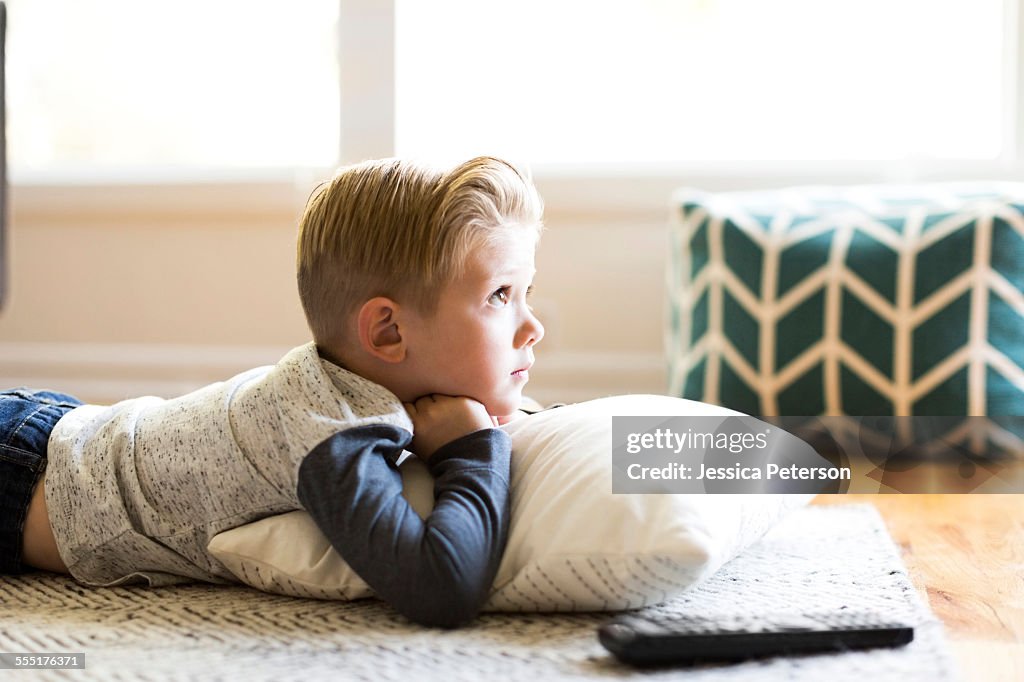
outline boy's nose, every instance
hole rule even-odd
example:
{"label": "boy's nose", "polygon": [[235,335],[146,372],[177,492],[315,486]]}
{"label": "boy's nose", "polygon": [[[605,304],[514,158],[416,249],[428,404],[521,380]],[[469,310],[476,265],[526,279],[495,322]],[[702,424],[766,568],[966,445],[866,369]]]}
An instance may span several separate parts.
{"label": "boy's nose", "polygon": [[520,337],[518,346],[524,346],[528,347],[536,344],[542,339],[545,333],[544,327],[536,316],[531,311],[523,325],[520,329]]}

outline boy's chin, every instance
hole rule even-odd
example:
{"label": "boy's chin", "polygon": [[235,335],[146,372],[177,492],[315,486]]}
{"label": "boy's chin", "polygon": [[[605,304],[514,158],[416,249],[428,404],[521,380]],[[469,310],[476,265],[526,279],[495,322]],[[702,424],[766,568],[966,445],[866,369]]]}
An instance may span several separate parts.
{"label": "boy's chin", "polygon": [[514,407],[510,409],[506,408],[495,409],[493,410],[489,409],[488,414],[496,418],[503,418],[512,415],[517,411],[518,407]]}
{"label": "boy's chin", "polygon": [[516,396],[498,401],[491,402],[485,405],[490,415],[496,417],[505,417],[513,414],[521,407],[522,399],[521,394]]}

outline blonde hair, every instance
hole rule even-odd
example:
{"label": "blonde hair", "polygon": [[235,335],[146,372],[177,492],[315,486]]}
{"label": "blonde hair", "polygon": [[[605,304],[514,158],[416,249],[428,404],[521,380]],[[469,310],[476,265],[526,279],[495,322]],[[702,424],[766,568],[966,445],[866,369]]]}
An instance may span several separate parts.
{"label": "blonde hair", "polygon": [[330,181],[319,186],[310,197],[300,223],[297,248],[297,276],[300,299],[315,341],[323,350],[334,351],[347,342],[349,316],[370,298],[382,295],[427,313],[432,311],[441,288],[461,275],[468,252],[514,226],[541,231],[542,202],[528,175],[507,162],[493,157],[478,157],[446,171],[399,159],[368,161],[342,168]]}

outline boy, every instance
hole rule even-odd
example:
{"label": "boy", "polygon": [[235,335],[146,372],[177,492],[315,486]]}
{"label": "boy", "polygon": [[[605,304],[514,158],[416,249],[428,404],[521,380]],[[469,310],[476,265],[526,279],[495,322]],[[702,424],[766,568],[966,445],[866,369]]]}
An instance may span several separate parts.
{"label": "boy", "polygon": [[[0,493],[4,573],[20,572],[24,565],[69,573],[81,583],[102,586],[144,581],[154,586],[192,580],[231,582],[236,580],[205,548],[216,533],[274,514],[305,508],[343,558],[384,599],[409,618],[426,625],[455,626],[472,619],[486,600],[507,539],[510,441],[497,425],[517,410],[533,359],[532,349],[545,333],[526,302],[534,273],[534,253],[540,229],[541,203],[532,184],[508,163],[482,156],[443,173],[398,160],[367,162],[343,169],[311,198],[301,222],[297,250],[299,294],[315,341],[290,351],[276,366],[259,368],[175,399],[137,398],[108,407],[85,405],[66,395],[19,390],[0,394]],[[403,499],[396,461],[406,447],[425,460],[435,477],[436,509],[423,522]]]}

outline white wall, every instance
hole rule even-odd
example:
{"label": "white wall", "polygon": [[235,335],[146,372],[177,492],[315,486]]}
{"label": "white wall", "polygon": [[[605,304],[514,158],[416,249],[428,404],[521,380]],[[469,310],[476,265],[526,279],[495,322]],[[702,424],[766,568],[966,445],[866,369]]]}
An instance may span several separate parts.
{"label": "white wall", "polygon": [[[140,394],[173,396],[256,365],[273,363],[286,350],[309,339],[294,286],[294,236],[302,205],[315,182],[309,179],[293,183],[99,186],[65,187],[13,186],[7,300],[0,316],[0,386],[23,385],[68,390],[88,401],[105,403]],[[558,184],[552,182],[546,231],[538,255],[535,306],[547,328],[528,393],[543,401],[574,401],[616,393],[665,391],[665,375],[662,348],[663,288],[668,196],[649,205],[598,212],[588,210],[585,197],[566,201]]]}

